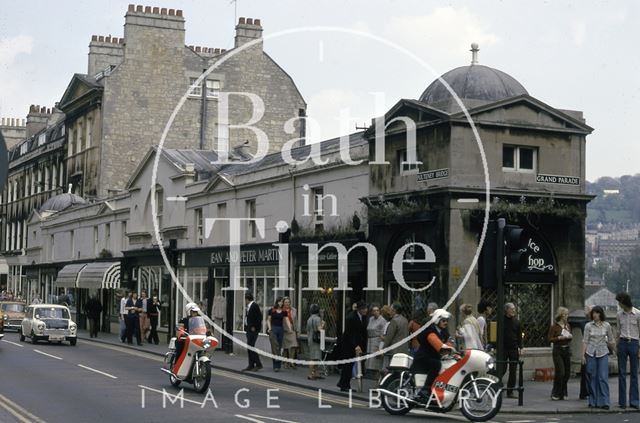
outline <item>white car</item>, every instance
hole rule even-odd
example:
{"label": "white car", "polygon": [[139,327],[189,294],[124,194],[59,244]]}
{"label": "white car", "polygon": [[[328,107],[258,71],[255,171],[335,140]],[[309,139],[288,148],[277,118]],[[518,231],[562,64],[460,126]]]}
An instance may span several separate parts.
{"label": "white car", "polygon": [[27,306],[26,317],[22,320],[20,330],[20,341],[23,342],[25,337],[29,337],[34,345],[40,340],[45,340],[51,342],[56,342],[69,341],[71,346],[75,346],[77,341],[77,325],[71,320],[69,310],[66,306],[49,304],[39,304]]}

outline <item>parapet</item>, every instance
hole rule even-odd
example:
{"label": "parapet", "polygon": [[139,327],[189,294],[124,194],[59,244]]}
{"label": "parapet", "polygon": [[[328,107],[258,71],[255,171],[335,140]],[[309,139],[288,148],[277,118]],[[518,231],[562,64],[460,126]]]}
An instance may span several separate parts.
{"label": "parapet", "polygon": [[19,128],[23,128],[26,127],[26,119],[14,118],[1,118],[0,121],[0,126],[5,127]]}

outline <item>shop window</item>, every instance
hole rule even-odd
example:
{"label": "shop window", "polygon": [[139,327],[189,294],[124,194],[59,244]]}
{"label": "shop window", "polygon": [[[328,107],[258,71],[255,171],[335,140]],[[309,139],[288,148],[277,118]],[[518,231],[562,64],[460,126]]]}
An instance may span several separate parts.
{"label": "shop window", "polygon": [[530,173],[534,173],[536,169],[537,153],[537,148],[519,146],[505,145],[503,147],[503,157],[502,164],[503,170]]}

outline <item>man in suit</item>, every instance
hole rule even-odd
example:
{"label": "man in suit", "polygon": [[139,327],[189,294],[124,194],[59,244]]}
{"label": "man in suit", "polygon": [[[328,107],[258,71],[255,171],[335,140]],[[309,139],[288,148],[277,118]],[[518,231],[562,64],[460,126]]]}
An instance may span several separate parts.
{"label": "man in suit", "polygon": [[[345,320],[345,329],[341,338],[340,347],[340,359],[350,359],[366,353],[366,345],[368,340],[367,331],[367,317],[368,307],[363,301],[359,301],[356,305],[356,310],[351,313]],[[341,375],[338,385],[342,392],[346,392],[350,390],[350,383],[352,375],[353,363],[342,364]]]}
{"label": "man in suit", "polygon": [[[246,310],[245,308],[245,328],[247,340],[247,344],[254,348],[262,327],[262,313],[257,303],[254,302],[253,294],[247,292],[245,295]],[[263,368],[259,356],[256,352],[249,350],[248,353],[248,367],[242,370],[245,371],[257,371]]]}
{"label": "man in suit", "polygon": [[[384,347],[385,349],[409,337],[409,332],[408,321],[402,314],[402,306],[398,303],[393,303],[390,309],[392,317],[387,329],[384,339]],[[385,367],[387,367],[393,354],[400,353],[408,354],[408,343],[405,343],[386,353],[385,354]]]}

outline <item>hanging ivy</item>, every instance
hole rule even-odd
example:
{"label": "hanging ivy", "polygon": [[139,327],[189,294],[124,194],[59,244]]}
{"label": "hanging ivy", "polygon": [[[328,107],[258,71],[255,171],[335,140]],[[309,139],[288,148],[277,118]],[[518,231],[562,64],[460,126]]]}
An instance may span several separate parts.
{"label": "hanging ivy", "polygon": [[[545,217],[560,218],[574,220],[586,219],[586,210],[578,205],[563,203],[552,197],[540,198],[530,203],[525,196],[521,196],[518,202],[510,202],[494,197],[491,207],[491,214],[503,217],[513,221],[523,217],[528,219],[533,218]],[[477,210],[484,212],[484,206],[480,205]]]}
{"label": "hanging ivy", "polygon": [[367,199],[364,200],[368,207],[368,221],[374,224],[390,224],[405,221],[419,216],[424,213],[429,211],[429,207],[424,202],[410,199],[404,199],[397,201],[382,201],[374,202]]}

